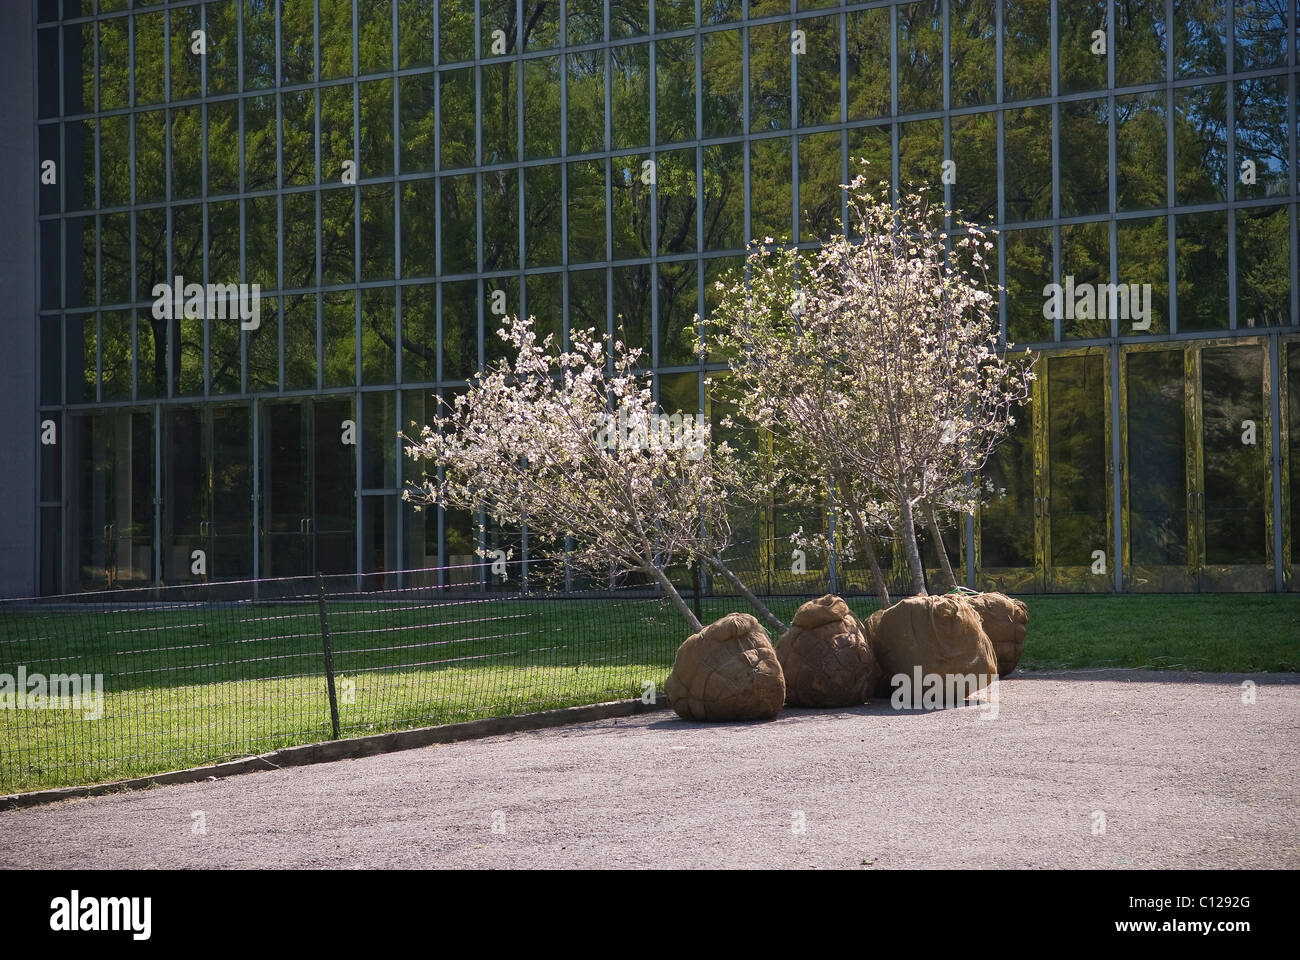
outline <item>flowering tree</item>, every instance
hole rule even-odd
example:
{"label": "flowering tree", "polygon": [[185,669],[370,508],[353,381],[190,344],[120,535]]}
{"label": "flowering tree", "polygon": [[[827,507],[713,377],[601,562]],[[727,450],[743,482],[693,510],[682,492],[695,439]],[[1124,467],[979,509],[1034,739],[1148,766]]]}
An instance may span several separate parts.
{"label": "flowering tree", "polygon": [[888,604],[888,594],[868,535],[873,527],[890,529],[904,548],[914,593],[927,592],[915,526],[926,521],[942,554],[934,507],[971,513],[979,497],[969,477],[979,471],[1014,421],[1014,411],[1029,397],[1032,364],[1011,360],[999,343],[996,290],[987,279],[984,253],[993,246],[976,226],[958,221],[947,231],[942,227],[943,211],[932,211],[919,193],[904,194],[896,203],[874,198],[861,174],[849,186],[850,225],[857,239],[842,235],[829,238],[819,250],[806,252],[774,246],[770,237],[750,249],[745,277],[720,285],[721,303],[710,320],[712,341],[729,359],[741,413],[772,431],[796,465],[786,467],[782,482],[798,491],[821,485],[844,509],[871,568],[878,595]]}
{"label": "flowering tree", "polygon": [[641,352],[589,330],[571,331],[569,351],[555,350],[551,334],[539,343],[531,319],[516,318],[498,333],[513,346],[514,355],[489,368],[460,395],[414,440],[408,438],[407,454],[440,466],[440,475],[408,488],[403,497],[422,505],[438,505],[487,514],[501,524],[529,529],[530,551],[602,577],[613,571],[642,574],[656,582],[694,633],[703,627],[665,572],[671,563],[685,559],[704,563],[725,577],[778,631],[785,628],[727,567],[722,557],[732,537],[727,515],[727,500],[750,488],[743,466],[726,443],[712,445],[708,425],[696,415],[663,415],[654,403],[648,379],[635,368]]}

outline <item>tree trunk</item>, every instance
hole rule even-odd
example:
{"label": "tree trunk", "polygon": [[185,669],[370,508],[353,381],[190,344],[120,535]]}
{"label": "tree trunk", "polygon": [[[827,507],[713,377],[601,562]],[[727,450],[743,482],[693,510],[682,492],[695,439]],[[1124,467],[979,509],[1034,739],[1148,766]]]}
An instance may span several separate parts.
{"label": "tree trunk", "polygon": [[919,597],[928,595],[925,583],[925,576],[915,532],[915,520],[911,504],[904,495],[900,500],[901,523],[899,532],[901,536],[912,579],[912,589]]}
{"label": "tree trunk", "polygon": [[642,572],[646,573],[655,579],[660,585],[678,613],[687,622],[692,634],[698,633],[703,629],[703,625],[683,599],[670,580],[663,571],[656,566],[651,565],[642,568]]}
{"label": "tree trunk", "polygon": [[867,560],[878,599],[882,610],[890,606],[892,602],[888,591],[888,587],[872,544],[870,540],[869,530],[861,513],[854,504],[846,504],[849,508],[859,534],[859,542]]}
{"label": "tree trunk", "polygon": [[932,504],[927,500],[923,506],[930,535],[940,562],[941,571],[946,580],[943,589],[946,591],[957,588],[957,582],[943,542],[935,511]]}
{"label": "tree trunk", "polygon": [[789,627],[776,617],[764,603],[734,574],[729,569],[717,556],[710,556],[705,559],[710,566],[724,577],[759,614],[760,618],[777,632],[778,636],[785,633]]}

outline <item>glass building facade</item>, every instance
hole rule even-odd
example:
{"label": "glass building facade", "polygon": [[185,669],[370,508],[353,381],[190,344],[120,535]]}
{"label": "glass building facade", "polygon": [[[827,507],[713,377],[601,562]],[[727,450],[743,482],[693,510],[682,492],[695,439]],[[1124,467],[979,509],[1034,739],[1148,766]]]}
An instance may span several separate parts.
{"label": "glass building facade", "polygon": [[[642,347],[663,407],[710,409],[704,377],[719,366],[692,346],[696,315],[709,315],[712,280],[741,262],[747,237],[786,237],[806,246],[835,229],[857,157],[897,188],[918,182],[969,218],[994,225],[1005,337],[1043,352],[1032,409],[987,471],[997,496],[978,516],[952,524],[949,551],[970,583],[1017,591],[1300,590],[1300,383],[1295,0],[931,0],[839,4],[825,0],[568,0],[212,0],[205,2],[38,0],[34,23],[39,392],[38,591],[51,594],[143,583],[381,571],[470,563],[478,535],[470,516],[414,511],[399,496],[413,469],[396,436],[503,350],[493,331],[502,314],[534,314],[545,331],[595,325]],[[783,537],[819,512],[774,505],[739,523],[771,589],[866,586],[853,566],[785,576]],[[158,285],[257,284],[244,315],[157,315]],[[1150,285],[1145,315],[1077,306],[1045,313],[1044,287]],[[486,540],[525,551],[521,531],[487,531]]]}

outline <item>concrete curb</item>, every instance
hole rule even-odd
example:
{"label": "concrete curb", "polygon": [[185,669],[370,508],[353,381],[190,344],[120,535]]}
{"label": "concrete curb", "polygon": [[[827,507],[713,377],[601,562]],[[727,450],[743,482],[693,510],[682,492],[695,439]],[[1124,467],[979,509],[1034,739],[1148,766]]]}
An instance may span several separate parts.
{"label": "concrete curb", "polygon": [[668,699],[661,694],[654,703],[647,704],[638,699],[607,702],[505,717],[493,717],[459,723],[336,740],[279,749],[266,754],[200,767],[95,785],[57,788],[0,796],[0,809],[7,810],[173,784],[189,783],[267,770],[357,758],[445,743],[627,716],[668,709]]}

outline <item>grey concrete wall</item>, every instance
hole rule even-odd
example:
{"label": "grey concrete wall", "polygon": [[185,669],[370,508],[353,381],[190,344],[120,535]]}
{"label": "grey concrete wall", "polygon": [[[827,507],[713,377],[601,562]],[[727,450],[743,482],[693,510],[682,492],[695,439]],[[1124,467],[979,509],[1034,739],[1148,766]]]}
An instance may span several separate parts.
{"label": "grey concrete wall", "polygon": [[37,400],[38,324],[36,296],[37,252],[36,192],[38,179],[35,119],[35,0],[6,3],[3,28],[0,33],[0,158],[0,596],[31,596],[37,592],[38,508],[37,466],[38,432]]}

